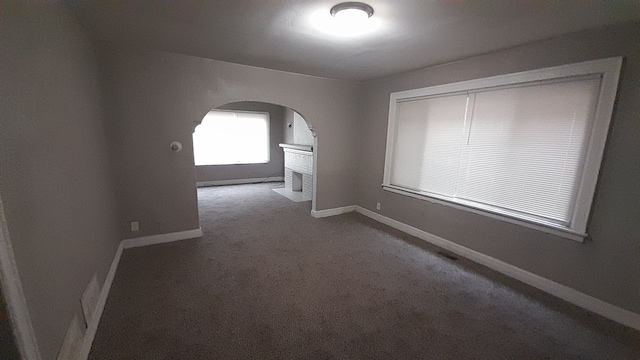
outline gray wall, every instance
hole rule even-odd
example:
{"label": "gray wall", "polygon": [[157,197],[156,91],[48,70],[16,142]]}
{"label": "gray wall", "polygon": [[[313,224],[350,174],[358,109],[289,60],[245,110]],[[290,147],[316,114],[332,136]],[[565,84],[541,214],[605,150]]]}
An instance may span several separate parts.
{"label": "gray wall", "polygon": [[283,142],[285,143],[292,144],[294,140],[294,134],[293,127],[295,110],[288,108],[284,108],[284,131],[283,133],[284,137]]}
{"label": "gray wall", "polygon": [[[189,230],[199,227],[198,217],[192,139],[193,123],[200,121],[209,110],[231,102],[246,101],[260,101],[289,107],[297,110],[318,133],[318,177],[316,206],[318,210],[355,204],[354,185],[356,157],[357,107],[353,100],[357,98],[358,84],[351,82],[325,79],[251,67],[182,55],[137,49],[116,47],[104,44],[101,55],[109,88],[109,121],[114,147],[114,167],[121,213],[120,224],[125,238]],[[175,154],[168,147],[173,140],[182,141],[184,150]],[[129,232],[129,221],[140,221],[140,232]]]}
{"label": "gray wall", "polygon": [[38,343],[44,359],[55,359],[74,312],[79,313],[79,299],[94,272],[98,272],[99,281],[103,282],[120,240],[114,193],[110,175],[97,68],[93,46],[74,17],[59,6],[21,5],[4,3],[0,7],[0,109],[0,189],[15,258]]}
{"label": "gray wall", "polygon": [[239,102],[222,106],[218,109],[264,112],[268,112],[270,117],[269,132],[270,130],[270,159],[269,163],[263,164],[243,164],[221,165],[208,165],[196,167],[196,177],[197,181],[213,181],[239,179],[252,179],[257,178],[280,177],[284,176],[284,154],[279,144],[284,142],[285,116],[285,109],[281,106],[258,102]]}
{"label": "gray wall", "polygon": [[[357,204],[374,211],[376,202],[382,202],[381,214],[452,241],[634,312],[640,313],[640,197],[640,27],[636,24],[627,24],[572,34],[562,37],[365,83],[360,118],[360,153],[357,188]],[[389,97],[391,92],[429,86],[612,56],[625,56],[616,106],[588,230],[593,239],[583,244],[479,215],[383,191],[380,186],[383,176]]]}
{"label": "gray wall", "polygon": [[291,144],[313,145],[314,143],[313,134],[305,120],[302,116],[292,109],[285,108],[284,137],[284,143]]}
{"label": "gray wall", "polygon": [[292,128],[293,126],[293,143],[295,144],[310,145],[314,145],[313,133],[308,127],[305,120],[303,119],[301,115],[294,111],[294,118]]}

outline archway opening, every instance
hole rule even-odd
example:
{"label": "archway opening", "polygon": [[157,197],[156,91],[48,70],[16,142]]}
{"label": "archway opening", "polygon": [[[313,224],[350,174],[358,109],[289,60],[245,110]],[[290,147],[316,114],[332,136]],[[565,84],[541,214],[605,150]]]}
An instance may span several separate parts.
{"label": "archway opening", "polygon": [[193,135],[193,144],[196,181],[199,188],[213,186],[266,183],[275,183],[274,191],[295,202],[311,201],[312,210],[315,204],[315,148],[317,143],[314,132],[310,128],[302,114],[288,107],[270,103],[251,101],[243,101],[226,104],[210,111],[196,124]]}

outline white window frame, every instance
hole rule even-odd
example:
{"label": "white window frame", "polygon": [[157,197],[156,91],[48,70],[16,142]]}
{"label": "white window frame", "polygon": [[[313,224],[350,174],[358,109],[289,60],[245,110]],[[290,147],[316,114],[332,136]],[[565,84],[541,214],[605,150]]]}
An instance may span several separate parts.
{"label": "white window frame", "polygon": [[[615,101],[622,62],[622,57],[616,57],[503,75],[392,93],[390,99],[384,173],[382,188],[388,191],[479,214],[581,242],[587,237],[587,227],[590,212]],[[584,165],[578,183],[578,190],[572,219],[569,225],[565,226],[522,216],[516,216],[512,213],[493,208],[485,208],[477,204],[393,185],[391,183],[392,162],[398,124],[396,107],[399,102],[431,96],[463,92],[501,86],[515,85],[537,81],[541,81],[598,74],[602,79],[592,128],[585,155]]]}

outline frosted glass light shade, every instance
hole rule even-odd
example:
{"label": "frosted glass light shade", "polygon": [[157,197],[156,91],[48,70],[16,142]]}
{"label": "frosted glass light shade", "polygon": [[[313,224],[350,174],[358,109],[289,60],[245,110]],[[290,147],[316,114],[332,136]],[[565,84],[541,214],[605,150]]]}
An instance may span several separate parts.
{"label": "frosted glass light shade", "polygon": [[343,22],[357,22],[359,23],[367,20],[369,16],[366,12],[358,9],[345,9],[347,10],[342,10],[336,13],[334,16],[338,21]]}
{"label": "frosted glass light shade", "polygon": [[373,8],[366,4],[358,2],[347,2],[336,5],[332,8],[330,12],[336,19],[342,22],[359,22],[363,21],[367,19],[373,15]]}

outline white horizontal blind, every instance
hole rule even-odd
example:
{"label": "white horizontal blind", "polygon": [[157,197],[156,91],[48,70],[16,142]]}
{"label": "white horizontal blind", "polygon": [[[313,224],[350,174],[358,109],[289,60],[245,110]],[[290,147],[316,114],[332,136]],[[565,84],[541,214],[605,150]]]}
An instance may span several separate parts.
{"label": "white horizontal blind", "polygon": [[456,178],[458,174],[458,166],[463,135],[467,94],[459,95],[426,98],[401,102],[397,104],[398,123],[391,179],[392,184],[416,190],[426,191],[447,196],[453,196],[455,192]]}
{"label": "white horizontal blind", "polygon": [[427,194],[435,194],[443,198],[517,217],[567,225],[571,222],[585,154],[588,146],[601,79],[598,75],[541,82],[522,83],[515,86],[474,90],[462,95],[458,94],[403,100],[396,103],[396,124],[390,181],[391,185]]}
{"label": "white horizontal blind", "polygon": [[584,157],[589,138],[601,78],[593,78],[490,90],[476,93],[467,140],[462,152],[456,197],[531,215],[563,224],[569,224],[571,220]]}
{"label": "white horizontal blind", "polygon": [[265,113],[258,113],[223,111],[210,111],[193,133],[194,155],[195,165],[212,165],[235,164],[265,163],[269,161],[269,115]]}

